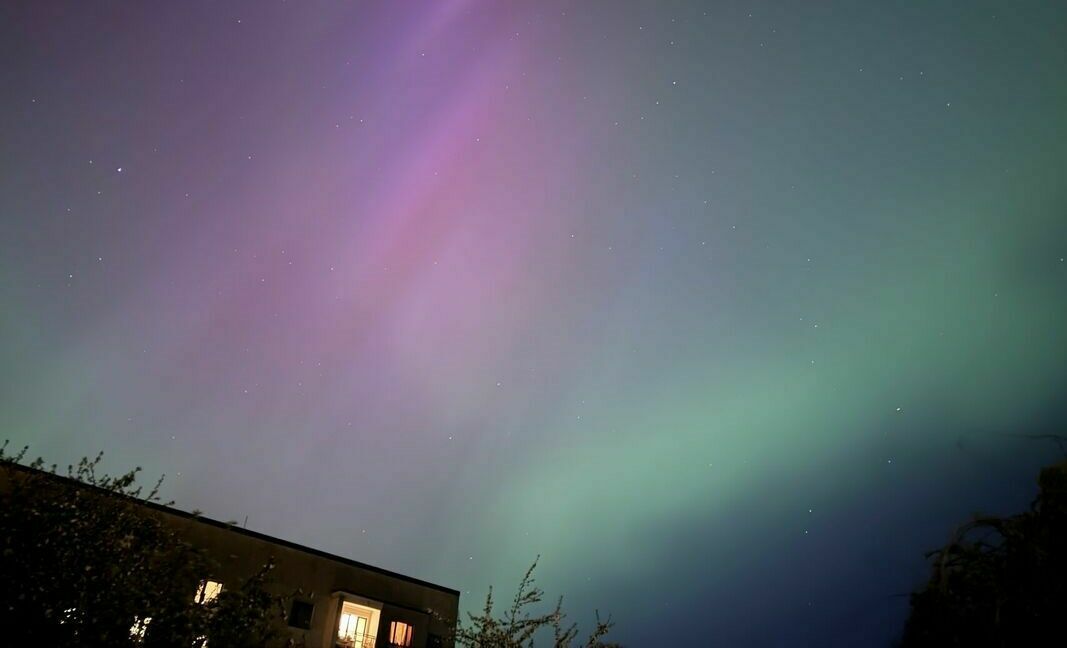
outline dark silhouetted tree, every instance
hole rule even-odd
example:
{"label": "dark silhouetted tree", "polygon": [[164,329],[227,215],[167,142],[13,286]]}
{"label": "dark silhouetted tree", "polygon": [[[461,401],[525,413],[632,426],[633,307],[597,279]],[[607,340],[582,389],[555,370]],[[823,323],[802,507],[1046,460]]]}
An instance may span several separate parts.
{"label": "dark silhouetted tree", "polygon": [[1040,490],[1029,511],[1006,518],[979,516],[959,528],[946,546],[927,555],[933,559],[932,574],[928,583],[911,597],[912,610],[901,642],[903,646],[1017,646],[1060,645],[1064,643],[1063,622],[1067,617],[1067,461],[1041,470],[1038,481]]}
{"label": "dark silhouetted tree", "polygon": [[[213,572],[210,559],[179,536],[148,503],[159,502],[159,482],[146,492],[136,483],[139,468],[117,477],[98,473],[102,456],[68,467],[65,478],[39,459],[22,468],[25,450],[10,456],[6,442],[0,449],[0,623],[6,645],[93,646],[203,646],[205,639],[212,648],[251,648],[268,642],[282,610],[282,600],[267,593],[264,586],[271,564],[245,582],[227,588],[209,604],[197,604],[193,598],[202,577]],[[139,621],[143,626],[143,637],[131,631]]]}
{"label": "dark silhouetted tree", "polygon": [[[469,624],[460,623],[456,630],[455,645],[467,648],[528,648],[537,645],[549,645],[555,648],[572,648],[580,645],[586,648],[612,648],[618,645],[602,642],[613,624],[612,619],[601,620],[598,613],[595,627],[584,643],[576,644],[578,630],[576,624],[566,624],[566,616],[562,610],[562,596],[551,612],[536,614],[530,610],[543,600],[544,592],[535,585],[533,573],[537,565],[536,559],[523,577],[510,607],[499,618],[495,615],[492,587],[488,593],[485,604],[480,614],[468,613]],[[551,643],[546,639],[551,632]]]}

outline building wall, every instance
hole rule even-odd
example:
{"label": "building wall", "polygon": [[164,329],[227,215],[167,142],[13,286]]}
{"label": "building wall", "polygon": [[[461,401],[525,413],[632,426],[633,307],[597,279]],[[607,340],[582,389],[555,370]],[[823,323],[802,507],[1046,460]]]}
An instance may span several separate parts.
{"label": "building wall", "polygon": [[270,587],[276,595],[295,596],[313,604],[311,629],[285,628],[295,643],[310,648],[332,648],[344,592],[382,603],[376,646],[388,646],[390,621],[401,621],[414,626],[412,647],[425,648],[430,634],[446,638],[452,627],[445,619],[455,620],[458,615],[459,596],[456,592],[407,580],[400,576],[381,572],[300,550],[234,529],[197,519],[164,513],[165,518],[191,543],[205,550],[219,565],[219,573],[203,576],[222,582],[224,587],[240,582],[256,572],[272,558],[276,568],[271,572]]}
{"label": "building wall", "polygon": [[[412,647],[417,648],[438,648],[427,643],[431,634],[447,639],[458,616],[459,596],[458,592],[272,538],[157,505],[146,505],[156,511],[189,542],[205,551],[218,565],[218,573],[204,574],[203,578],[221,582],[225,588],[235,586],[257,572],[271,560],[275,565],[267,584],[272,593],[289,598],[294,597],[314,604],[309,630],[286,627],[282,630],[292,641],[291,645],[309,648],[333,648],[339,612],[344,596],[353,595],[381,604],[376,648],[388,647],[390,622],[401,621],[413,626]],[[8,490],[17,472],[28,474],[32,469],[0,463],[0,492]],[[69,484],[73,488],[93,488],[61,476],[51,476],[58,481]]]}

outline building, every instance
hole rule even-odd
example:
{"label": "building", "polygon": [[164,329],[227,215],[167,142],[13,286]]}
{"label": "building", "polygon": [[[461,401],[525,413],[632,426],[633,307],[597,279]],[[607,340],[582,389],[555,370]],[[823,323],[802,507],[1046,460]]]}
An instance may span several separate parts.
{"label": "building", "polygon": [[437,648],[443,646],[453,627],[442,619],[457,619],[460,593],[455,590],[214,520],[189,514],[169,507],[156,506],[190,543],[205,550],[220,566],[219,573],[206,576],[201,596],[208,596],[228,582],[243,580],[273,558],[272,585],[287,592],[300,591],[303,595],[292,599],[287,617],[288,631],[296,644],[312,648],[375,648],[398,646],[417,648]]}
{"label": "building", "polygon": [[[449,637],[457,620],[460,593],[455,590],[225,523],[153,503],[144,503],[162,515],[162,519],[192,545],[201,549],[218,565],[217,573],[205,574],[195,598],[199,601],[210,600],[231,583],[242,582],[270,561],[275,564],[270,577],[270,590],[287,598],[286,629],[281,633],[290,639],[286,645],[308,648],[437,648],[450,645]],[[0,466],[0,489],[6,488],[9,475],[3,468],[27,471],[31,469],[6,463]],[[93,488],[61,476],[53,477],[77,488]]]}

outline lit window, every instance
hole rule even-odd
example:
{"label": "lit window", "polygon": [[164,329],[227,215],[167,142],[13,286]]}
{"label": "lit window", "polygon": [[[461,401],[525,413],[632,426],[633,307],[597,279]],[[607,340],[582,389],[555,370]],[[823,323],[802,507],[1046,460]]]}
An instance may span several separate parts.
{"label": "lit window", "polygon": [[134,616],[134,622],[130,629],[130,638],[136,643],[142,643],[145,637],[146,632],[151,621],[151,617],[144,617]]}
{"label": "lit window", "polygon": [[371,607],[375,602],[355,597],[357,600],[344,600],[338,616],[336,644],[348,648],[373,648],[377,645],[383,645],[376,642],[379,625],[380,608]]}
{"label": "lit window", "polygon": [[205,580],[200,582],[194,599],[196,603],[205,604],[215,600],[222,590],[223,586],[221,582],[210,580]]}
{"label": "lit window", "polygon": [[402,646],[404,647],[411,646],[413,633],[413,629],[411,625],[401,622],[393,621],[390,625],[390,644],[394,646]]}
{"label": "lit window", "polygon": [[345,611],[341,615],[338,633],[338,639],[346,645],[361,647],[367,635],[367,628],[369,621],[369,617],[356,613]]}

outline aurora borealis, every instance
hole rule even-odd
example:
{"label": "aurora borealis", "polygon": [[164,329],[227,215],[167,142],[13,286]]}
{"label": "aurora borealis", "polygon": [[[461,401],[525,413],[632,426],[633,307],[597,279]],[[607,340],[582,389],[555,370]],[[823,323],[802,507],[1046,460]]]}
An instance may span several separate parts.
{"label": "aurora borealis", "polygon": [[181,507],[306,544],[461,589],[465,607],[479,604],[489,583],[508,591],[538,553],[540,583],[585,622],[596,607],[615,616],[615,638],[631,646],[670,645],[835,646],[888,645],[905,617],[908,592],[927,576],[923,555],[970,513],[1019,511],[1034,494],[1033,477],[1058,449],[1008,434],[1050,431],[1067,419],[1067,6],[1044,2],[525,2],[427,1],[65,2],[16,0],[0,7],[0,421],[6,438],[60,464],[104,450],[110,467],[167,474],[166,493]]}

